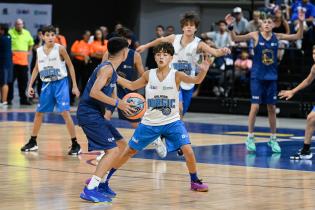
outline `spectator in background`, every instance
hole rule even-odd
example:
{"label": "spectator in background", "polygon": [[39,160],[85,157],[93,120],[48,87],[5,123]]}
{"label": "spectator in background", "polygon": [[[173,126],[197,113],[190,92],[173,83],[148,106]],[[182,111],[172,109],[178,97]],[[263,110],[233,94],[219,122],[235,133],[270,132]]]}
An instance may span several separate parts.
{"label": "spectator in background", "polygon": [[[282,12],[280,9],[276,9],[275,11],[274,22],[273,32],[276,33],[290,34],[290,30],[288,22],[286,21]],[[278,61],[281,61],[283,57],[284,53],[284,48],[288,47],[289,46],[289,42],[286,40],[279,40],[278,43],[279,43],[278,56],[277,54]]]}
{"label": "spectator in background", "polygon": [[247,75],[252,67],[252,61],[249,57],[249,55],[245,48],[243,49],[241,54],[239,58],[237,58],[234,64],[235,72],[235,80],[240,80],[240,79],[244,80],[247,76]]}
{"label": "spectator in background", "polygon": [[96,29],[94,35],[94,40],[91,44],[90,42],[90,55],[91,63],[89,67],[88,78],[89,78],[94,69],[101,63],[103,55],[107,50],[107,41],[103,35],[102,31],[100,29]]}
{"label": "spectator in background", "polygon": [[[146,69],[152,69],[157,68],[157,65],[155,61],[153,51],[153,47],[150,47],[148,50],[148,52],[146,60]],[[155,28],[155,38],[159,38],[164,36],[164,27],[161,25],[157,25]]]}
{"label": "spectator in background", "polygon": [[12,82],[13,76],[12,53],[12,49],[11,51],[12,45],[11,38],[9,34],[8,33],[8,25],[6,24],[0,24],[0,83],[1,97],[0,108],[2,107],[4,108],[8,106],[7,98],[8,94],[8,83]]}
{"label": "spectator in background", "polygon": [[105,26],[101,26],[99,28],[102,32],[104,37],[106,38],[104,39],[107,39],[108,33],[108,28]]}
{"label": "spectator in background", "polygon": [[216,25],[218,25],[218,31],[217,31],[202,33],[201,36],[203,39],[207,37],[211,39],[215,44],[216,47],[219,48],[227,47],[233,45],[233,43],[228,32],[227,31],[227,25],[225,21],[223,20],[219,20]]}
{"label": "spectator in background", "polygon": [[[305,13],[305,21],[308,26],[312,26],[313,24],[314,19],[315,15],[315,6],[308,0],[299,0],[292,4],[291,11],[291,20],[294,24],[296,26],[295,28],[298,28],[298,13],[299,9],[303,9]],[[296,30],[298,29],[294,29]]]}
{"label": "spectator in background", "polygon": [[[41,47],[44,43],[42,36],[42,30],[40,27],[37,31],[37,35],[34,38],[34,45],[32,49],[32,57],[31,64],[30,69],[31,67],[31,74],[34,68],[36,63],[37,49],[37,48]],[[41,90],[42,82],[39,76],[39,74],[34,82],[33,87],[33,89],[36,85],[36,89],[38,96],[40,96]]]}
{"label": "spectator in background", "polygon": [[171,25],[167,26],[166,29],[165,36],[168,36],[172,34],[175,34],[175,27]]}
{"label": "spectator in background", "polygon": [[235,7],[233,10],[233,15],[235,19],[235,25],[234,23],[235,33],[238,34],[243,34],[247,33],[247,27],[248,21],[247,19],[243,17],[242,9],[239,7]]}
{"label": "spectator in background", "polygon": [[64,47],[68,47],[67,46],[66,38],[62,35],[60,33],[60,29],[57,25],[55,28],[56,30],[55,43],[57,43],[64,46]]}
{"label": "spectator in background", "polygon": [[[77,84],[78,82],[78,87],[81,93],[83,92],[90,75],[89,74],[89,68],[88,64],[90,61],[90,56],[89,58],[90,52],[90,46],[88,42],[91,35],[91,32],[87,29],[82,36],[82,40],[76,40],[72,46],[71,49],[71,54],[73,57],[73,64],[75,68],[76,78]],[[73,102],[74,96],[74,95],[72,95],[71,99]]]}
{"label": "spectator in background", "polygon": [[30,51],[34,45],[34,41],[29,31],[23,28],[24,27],[24,23],[22,19],[17,19],[15,23],[15,27],[10,29],[9,32],[12,40],[13,70],[13,78],[12,83],[9,83],[9,88],[8,103],[11,104],[14,96],[14,82],[17,78],[20,100],[20,105],[31,105],[26,95],[26,91],[28,80],[28,56],[30,55]]}
{"label": "spectator in background", "polygon": [[258,12],[257,10],[253,12],[253,20],[249,21],[249,22],[247,26],[247,31],[250,32],[258,31],[260,26],[262,22],[262,20],[260,18],[261,14],[259,10]]}

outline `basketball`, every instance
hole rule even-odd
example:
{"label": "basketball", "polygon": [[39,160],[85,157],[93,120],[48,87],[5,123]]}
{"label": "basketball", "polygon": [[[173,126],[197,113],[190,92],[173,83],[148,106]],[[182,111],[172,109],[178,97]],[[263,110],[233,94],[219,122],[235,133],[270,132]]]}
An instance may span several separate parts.
{"label": "basketball", "polygon": [[129,103],[135,104],[134,105],[133,109],[137,110],[130,115],[126,114],[128,113],[123,112],[126,118],[134,120],[137,119],[142,118],[146,110],[146,106],[144,97],[141,95],[137,93],[129,93],[123,97],[123,100],[127,101]]}

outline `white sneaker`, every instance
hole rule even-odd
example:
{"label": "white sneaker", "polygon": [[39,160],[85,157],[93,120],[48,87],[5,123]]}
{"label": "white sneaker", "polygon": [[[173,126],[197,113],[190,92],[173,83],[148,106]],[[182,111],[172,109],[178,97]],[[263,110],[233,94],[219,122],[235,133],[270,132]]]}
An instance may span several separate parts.
{"label": "white sneaker", "polygon": [[4,103],[0,103],[0,108],[7,108],[8,107],[8,103],[6,102],[2,102]]}
{"label": "white sneaker", "polygon": [[166,146],[163,142],[161,138],[162,137],[158,137],[154,142],[152,142],[153,147],[154,146],[157,153],[161,158],[165,158],[167,154],[167,151]]}
{"label": "white sneaker", "polygon": [[103,151],[101,151],[101,154],[96,157],[96,161],[99,162],[105,154],[105,152]]}

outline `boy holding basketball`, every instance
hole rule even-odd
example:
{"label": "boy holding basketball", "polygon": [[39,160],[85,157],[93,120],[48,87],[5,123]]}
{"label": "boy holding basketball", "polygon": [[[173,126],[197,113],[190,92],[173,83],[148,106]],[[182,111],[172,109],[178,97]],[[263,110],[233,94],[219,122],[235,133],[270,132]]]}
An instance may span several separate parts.
{"label": "boy holding basketball", "polygon": [[156,46],[154,49],[155,60],[159,68],[147,71],[137,80],[132,82],[118,76],[118,83],[124,87],[133,90],[145,87],[145,93],[146,97],[147,109],[141,122],[135,131],[133,136],[129,142],[129,144],[123,153],[113,166],[107,178],[107,183],[113,173],[133,156],[155,140],[157,137],[162,135],[166,137],[166,142],[168,151],[175,151],[182,148],[191,180],[191,190],[204,192],[208,190],[208,186],[200,181],[197,175],[196,162],[194,154],[190,142],[188,133],[183,123],[180,119],[179,108],[179,90],[181,82],[200,84],[205,77],[209,68],[209,64],[204,58],[200,65],[198,65],[200,72],[197,76],[189,76],[186,74],[169,67],[174,55],[174,48],[171,43],[163,42]]}
{"label": "boy holding basketball", "polygon": [[106,107],[111,106],[117,107],[128,114],[134,111],[130,104],[124,101],[110,97],[116,85],[117,77],[116,68],[127,58],[128,46],[127,39],[116,37],[110,39],[108,42],[108,48],[109,56],[108,60],[100,64],[93,72],[87,84],[79,103],[77,114],[78,123],[82,128],[88,139],[88,150],[104,150],[106,154],[102,157],[97,166],[94,174],[88,184],[80,195],[81,198],[93,202],[110,202],[111,200],[106,194],[108,187],[102,180],[106,173],[112,166],[113,162],[117,159],[120,152],[116,142],[122,142],[123,138],[119,132],[113,126],[109,121],[104,118],[104,115]]}

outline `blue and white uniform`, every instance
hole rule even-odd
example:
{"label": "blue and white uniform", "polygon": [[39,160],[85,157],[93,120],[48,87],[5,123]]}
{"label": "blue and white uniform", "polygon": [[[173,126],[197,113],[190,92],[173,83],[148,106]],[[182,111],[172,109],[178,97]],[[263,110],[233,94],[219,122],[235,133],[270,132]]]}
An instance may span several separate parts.
{"label": "blue and white uniform", "polygon": [[253,66],[251,70],[251,102],[257,104],[275,104],[277,97],[277,78],[278,80],[277,63],[278,40],[275,34],[273,32],[271,37],[268,41],[263,37],[261,33],[259,33],[259,37],[258,42],[254,49]]}
{"label": "blue and white uniform", "polygon": [[145,90],[147,109],[142,119],[133,136],[129,142],[129,146],[133,149],[140,151],[155,140],[162,135],[166,138],[166,143],[168,151],[174,151],[186,144],[190,144],[188,133],[183,123],[180,119],[179,110],[179,92],[177,88],[175,75],[177,70],[171,69],[166,77],[163,81],[160,81],[157,76],[157,69],[151,69],[149,73],[149,80]]}
{"label": "blue and white uniform", "polygon": [[42,91],[40,96],[39,103],[37,108],[37,112],[53,112],[55,105],[58,112],[69,111],[70,109],[69,87],[67,75],[67,69],[65,63],[65,61],[61,60],[60,53],[60,44],[55,43],[48,55],[44,52],[44,46],[42,46],[37,49],[37,53],[38,67],[40,78],[43,82],[42,87]]}
{"label": "blue and white uniform", "polygon": [[[197,65],[196,67],[197,51],[198,45],[201,41],[200,38],[196,37],[195,36],[194,40],[184,47],[182,46],[181,42],[182,38],[182,34],[178,35],[175,35],[175,38],[173,44],[175,51],[171,65],[171,67],[179,71],[181,71],[185,73],[190,76],[195,76]],[[183,103],[183,113],[184,115],[187,111],[189,107],[194,89],[194,84],[181,82],[180,86],[181,88],[180,95],[180,99]]]}
{"label": "blue and white uniform", "polygon": [[114,141],[124,139],[119,132],[112,124],[112,123],[104,118],[105,110],[109,105],[93,98],[90,95],[91,90],[97,78],[97,75],[100,69],[107,65],[111,66],[113,70],[112,76],[107,83],[101,90],[107,96],[111,97],[113,91],[116,85],[117,79],[117,73],[113,68],[110,62],[105,61],[96,67],[91,76],[80,99],[79,105],[77,111],[77,115],[78,123],[82,128],[87,137],[88,141],[88,151],[97,150],[105,150],[113,148],[117,146]]}

